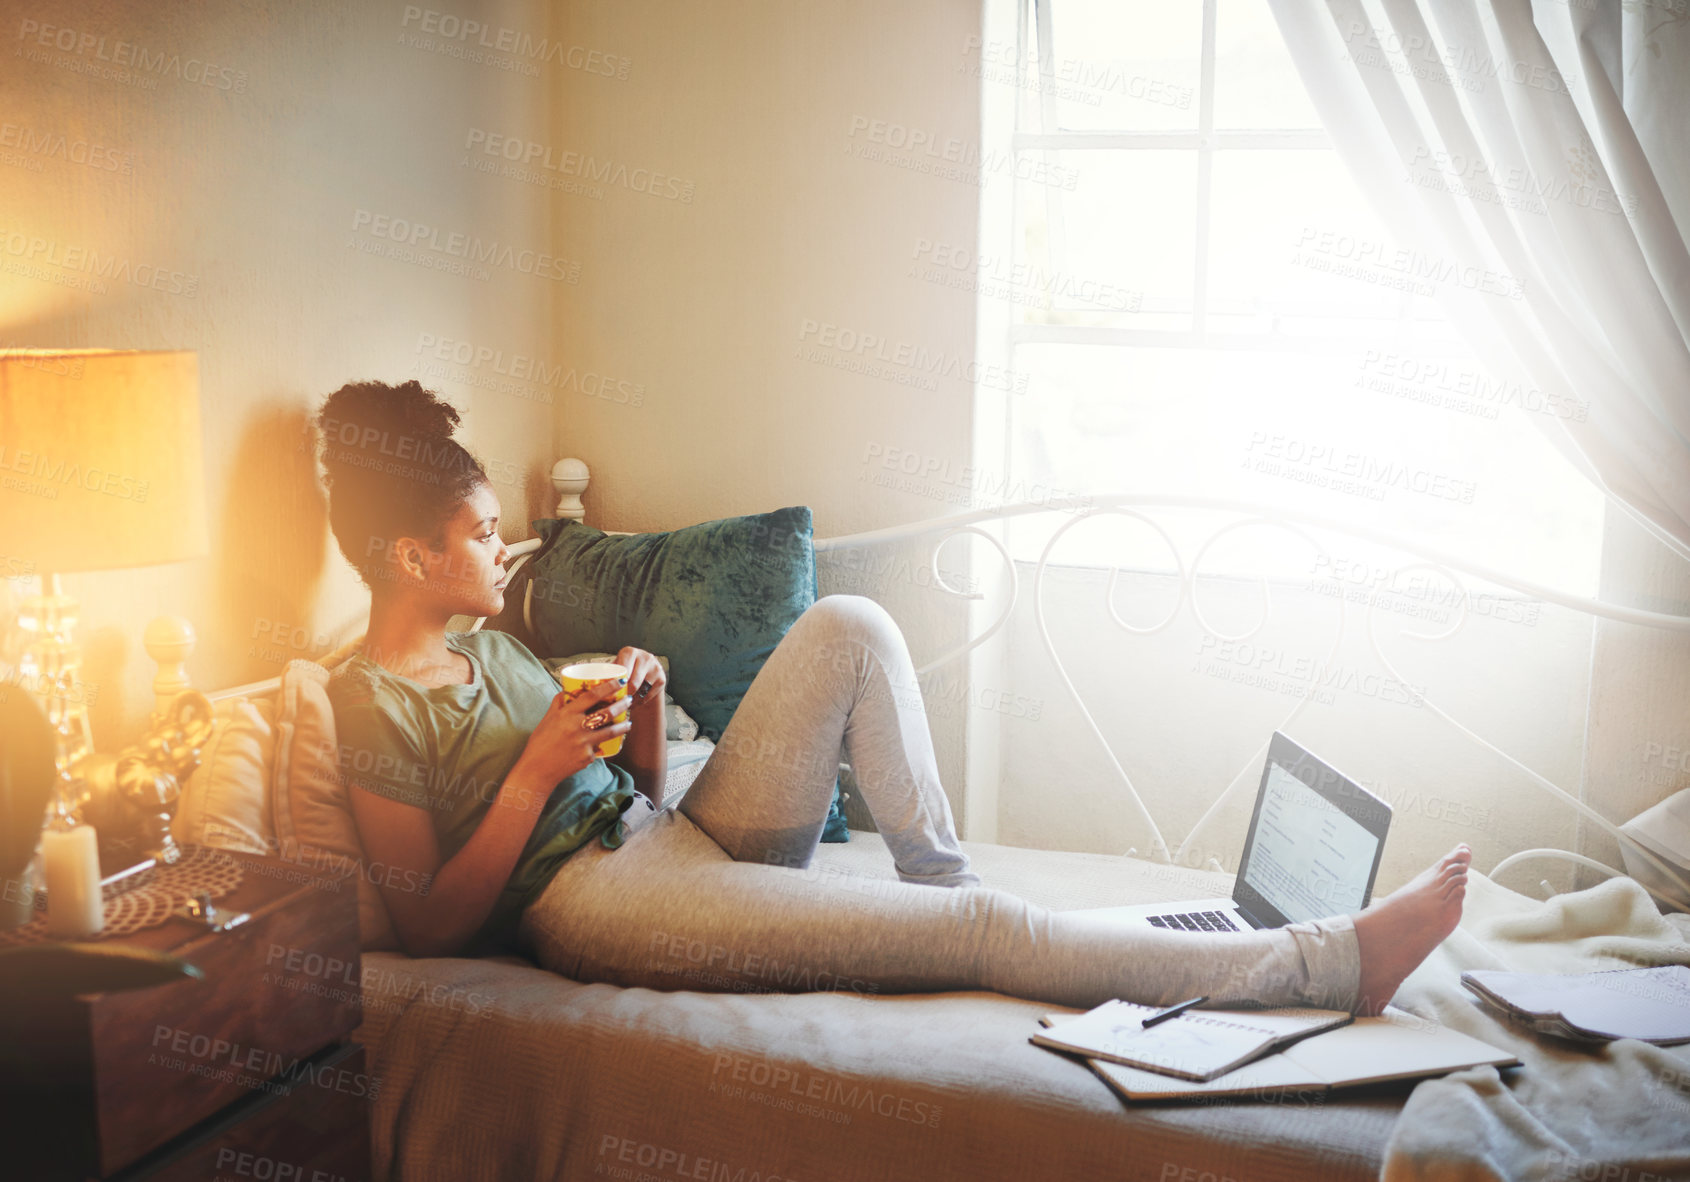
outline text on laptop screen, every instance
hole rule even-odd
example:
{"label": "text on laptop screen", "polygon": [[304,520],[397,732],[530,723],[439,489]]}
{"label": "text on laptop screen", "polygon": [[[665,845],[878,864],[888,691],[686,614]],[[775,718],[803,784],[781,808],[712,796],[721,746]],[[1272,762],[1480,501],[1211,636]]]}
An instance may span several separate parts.
{"label": "text on laptop screen", "polygon": [[1254,840],[1243,876],[1245,882],[1293,923],[1361,910],[1379,841],[1373,834],[1277,763],[1270,763]]}

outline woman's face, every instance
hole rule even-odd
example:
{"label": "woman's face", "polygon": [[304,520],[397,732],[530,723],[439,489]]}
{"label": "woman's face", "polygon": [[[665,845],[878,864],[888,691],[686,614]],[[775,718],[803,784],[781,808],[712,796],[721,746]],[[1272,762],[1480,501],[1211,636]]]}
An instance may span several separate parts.
{"label": "woman's face", "polygon": [[500,509],[498,497],[486,483],[478,485],[443,526],[443,548],[430,554],[427,587],[453,613],[476,617],[496,615],[503,607],[507,576],[503,568],[509,552],[497,531]]}

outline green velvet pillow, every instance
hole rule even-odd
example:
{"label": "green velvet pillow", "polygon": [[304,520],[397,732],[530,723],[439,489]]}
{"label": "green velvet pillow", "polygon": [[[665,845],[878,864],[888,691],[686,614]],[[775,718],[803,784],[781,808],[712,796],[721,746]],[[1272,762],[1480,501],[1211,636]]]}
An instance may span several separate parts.
{"label": "green velvet pillow", "polygon": [[[592,651],[613,651],[630,644],[669,657],[669,692],[712,741],[718,741],[755,676],[782,636],[817,597],[811,509],[802,505],[758,515],[721,519],[667,532],[613,536],[574,521],[547,519],[531,523],[545,543],[523,570],[531,587],[532,638],[541,656]],[[848,837],[837,784],[822,840],[843,843]]]}

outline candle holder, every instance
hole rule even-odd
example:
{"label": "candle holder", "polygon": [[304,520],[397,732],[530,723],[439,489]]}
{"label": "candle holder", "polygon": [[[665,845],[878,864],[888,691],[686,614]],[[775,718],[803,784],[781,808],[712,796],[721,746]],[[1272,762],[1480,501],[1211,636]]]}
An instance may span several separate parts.
{"label": "candle holder", "polygon": [[208,697],[190,687],[182,665],[195,646],[196,634],[190,622],[180,617],[159,617],[150,622],[145,633],[145,648],[161,666],[153,684],[156,707],[149,717],[145,734],[115,755],[99,753],[88,758],[86,777],[98,824],[109,840],[122,839],[128,849],[131,835],[138,837],[143,855],[168,866],[179,861],[182,853],[169,828],[183,785],[198,765],[214,732],[213,709]]}
{"label": "candle holder", "polygon": [[164,709],[152,713],[148,731],[138,743],[125,748],[111,762],[96,756],[93,778],[95,788],[124,802],[137,824],[146,855],[163,864],[175,864],[182,854],[169,828],[182,785],[197,766],[214,731],[212,706],[206,695],[190,689],[177,695]]}

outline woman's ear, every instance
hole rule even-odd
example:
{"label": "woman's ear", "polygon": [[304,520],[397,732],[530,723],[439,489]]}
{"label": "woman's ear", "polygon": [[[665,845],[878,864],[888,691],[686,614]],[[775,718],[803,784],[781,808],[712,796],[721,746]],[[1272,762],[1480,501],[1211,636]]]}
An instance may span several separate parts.
{"label": "woman's ear", "polygon": [[400,582],[422,584],[428,581],[435,563],[432,549],[424,543],[412,537],[401,537],[395,540],[392,552],[394,566]]}

